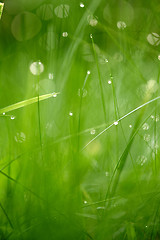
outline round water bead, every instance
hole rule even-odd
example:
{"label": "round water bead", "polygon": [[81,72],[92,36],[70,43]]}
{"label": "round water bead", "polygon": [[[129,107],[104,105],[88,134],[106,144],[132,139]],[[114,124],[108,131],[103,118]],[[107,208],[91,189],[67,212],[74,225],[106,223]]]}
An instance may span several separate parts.
{"label": "round water bead", "polygon": [[22,132],[20,132],[16,134],[14,138],[15,138],[15,141],[21,143],[25,141],[26,139],[26,137],[24,133]]}
{"label": "round water bead", "polygon": [[138,158],[136,162],[137,162],[137,164],[142,166],[146,163],[147,159],[148,158],[143,155],[139,156],[138,157]]}
{"label": "round water bead", "polygon": [[146,123],[144,123],[142,127],[142,129],[146,131],[147,130],[149,130],[149,125]]}
{"label": "round water bead", "polygon": [[39,61],[35,62],[33,62],[30,66],[30,70],[33,75],[40,75],[44,70],[44,65]]}
{"label": "round water bead", "polygon": [[98,23],[97,17],[92,16],[94,15],[89,15],[87,18],[87,20],[90,26],[95,27]]}
{"label": "round water bead", "polygon": [[147,39],[148,43],[152,45],[157,46],[160,44],[160,38],[159,34],[153,32],[149,34],[148,33]]}
{"label": "round water bead", "polygon": [[55,15],[59,18],[64,18],[68,17],[70,8],[70,6],[66,4],[62,4],[58,6],[54,9]]}
{"label": "round water bead", "polygon": [[127,25],[126,24],[126,23],[122,21],[118,21],[117,24],[117,28],[123,30],[125,29]]}

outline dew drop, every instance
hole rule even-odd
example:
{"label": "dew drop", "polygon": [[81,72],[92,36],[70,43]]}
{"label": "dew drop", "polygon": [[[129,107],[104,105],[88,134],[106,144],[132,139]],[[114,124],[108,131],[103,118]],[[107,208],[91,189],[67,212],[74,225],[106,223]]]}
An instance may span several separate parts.
{"label": "dew drop", "polygon": [[143,155],[139,156],[138,157],[138,158],[136,162],[137,162],[137,164],[142,166],[146,163],[147,159],[148,158]]}
{"label": "dew drop", "polygon": [[108,80],[108,83],[109,85],[113,83],[112,82],[111,80]]}
{"label": "dew drop", "polygon": [[87,90],[86,89],[80,90],[82,89],[78,89],[78,96],[80,97],[82,93],[82,96],[83,98],[87,96]]}
{"label": "dew drop", "polygon": [[129,128],[132,128],[132,125],[130,123]]}
{"label": "dew drop", "polygon": [[106,208],[104,207],[97,207],[97,210],[104,210]]}
{"label": "dew drop", "polygon": [[87,201],[85,199],[84,204],[87,204]]}
{"label": "dew drop", "polygon": [[91,40],[93,37],[93,35],[91,33],[90,36]]}
{"label": "dew drop", "polygon": [[118,125],[118,121],[116,121],[115,120],[114,125]]}
{"label": "dew drop", "polygon": [[54,76],[53,73],[49,73],[48,77],[49,79],[53,79]]}
{"label": "dew drop", "polygon": [[117,28],[123,30],[125,29],[127,25],[126,24],[126,23],[122,21],[118,21],[117,24]]}
{"label": "dew drop", "polygon": [[26,139],[26,137],[24,133],[22,132],[18,133],[17,133],[14,138],[15,138],[15,141],[21,143],[25,141]]}
{"label": "dew drop", "polygon": [[57,93],[53,92],[52,95],[55,99],[57,97]]}
{"label": "dew drop", "polygon": [[81,8],[84,8],[85,5],[81,2],[80,5]]}
{"label": "dew drop", "polygon": [[144,137],[144,141],[149,142],[151,138],[149,134],[145,134]]}
{"label": "dew drop", "polygon": [[73,112],[69,112],[69,116],[73,116]]}
{"label": "dew drop", "polygon": [[40,75],[44,70],[44,65],[39,61],[35,62],[33,62],[30,66],[30,70],[33,75]]}
{"label": "dew drop", "polygon": [[145,131],[149,130],[149,125],[146,123],[144,123],[142,127],[143,130]]}
{"label": "dew drop", "polygon": [[106,57],[105,62],[108,63],[108,59]]}
{"label": "dew drop", "polygon": [[15,119],[15,116],[11,116],[10,119],[13,120]]}
{"label": "dew drop", "polygon": [[91,73],[89,69],[87,72],[87,75],[90,75]]}
{"label": "dew drop", "polygon": [[5,112],[3,112],[3,115],[5,115]]}
{"label": "dew drop", "polygon": [[158,60],[160,60],[160,55],[158,55]]}
{"label": "dew drop", "polygon": [[97,18],[92,15],[89,15],[87,18],[87,20],[90,26],[95,27],[98,23],[98,22]]}
{"label": "dew drop", "polygon": [[157,46],[160,44],[160,37],[157,33],[153,33],[153,32],[149,34],[148,33],[147,39],[148,43],[152,45]]}
{"label": "dew drop", "polygon": [[58,6],[54,9],[55,15],[59,18],[67,18],[69,14],[70,6],[66,4],[62,4]]}
{"label": "dew drop", "polygon": [[109,172],[106,171],[105,174],[106,178],[107,177],[109,176]]}
{"label": "dew drop", "polygon": [[92,129],[90,132],[91,135],[94,135],[96,133],[95,129]]}
{"label": "dew drop", "polygon": [[68,32],[63,32],[62,35],[64,37],[68,37]]}

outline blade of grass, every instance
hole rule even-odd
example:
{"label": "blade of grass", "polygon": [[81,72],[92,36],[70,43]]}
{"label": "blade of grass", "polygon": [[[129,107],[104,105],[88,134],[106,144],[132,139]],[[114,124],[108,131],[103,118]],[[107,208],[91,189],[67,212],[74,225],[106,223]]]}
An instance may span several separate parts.
{"label": "blade of grass", "polygon": [[38,99],[38,97],[31,98],[26,100],[22,101],[16,103],[0,109],[0,114],[6,113],[12,111],[17,110],[17,109],[25,107],[34,103],[37,103],[39,98],[39,102],[40,101],[42,101],[48,99],[57,95],[60,94],[59,92],[57,93],[51,93],[43,95],[40,95]]}

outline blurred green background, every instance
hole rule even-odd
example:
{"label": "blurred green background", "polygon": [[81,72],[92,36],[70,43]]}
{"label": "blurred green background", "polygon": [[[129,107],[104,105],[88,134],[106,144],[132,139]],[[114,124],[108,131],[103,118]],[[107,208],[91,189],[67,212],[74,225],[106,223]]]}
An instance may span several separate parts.
{"label": "blurred green background", "polygon": [[[21,240],[36,240],[40,239],[51,240],[73,239],[86,240],[91,239],[98,240],[127,239],[131,240],[148,239],[160,239],[160,180],[159,116],[160,38],[160,2],[156,0],[152,1],[110,0],[86,0],[82,1],[74,0],[5,0],[3,12],[0,23],[0,164],[0,239]],[[41,101],[41,95],[45,95],[45,100]],[[28,102],[35,97],[34,104]],[[20,102],[25,100],[25,106]]]}

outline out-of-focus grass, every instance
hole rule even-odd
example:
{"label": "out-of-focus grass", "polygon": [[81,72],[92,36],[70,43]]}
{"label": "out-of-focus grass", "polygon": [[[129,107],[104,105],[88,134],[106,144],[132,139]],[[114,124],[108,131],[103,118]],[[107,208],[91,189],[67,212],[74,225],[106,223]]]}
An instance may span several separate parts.
{"label": "out-of-focus grass", "polygon": [[5,0],[4,10],[0,23],[0,154],[0,239],[18,240],[39,239],[86,239],[102,240],[109,239],[160,239],[159,220],[160,187],[159,162],[160,153],[159,148],[159,95],[160,34],[159,30],[160,14],[160,6],[158,1],[111,1],[95,0],[84,2],[69,0],[64,1],[28,0]]}

